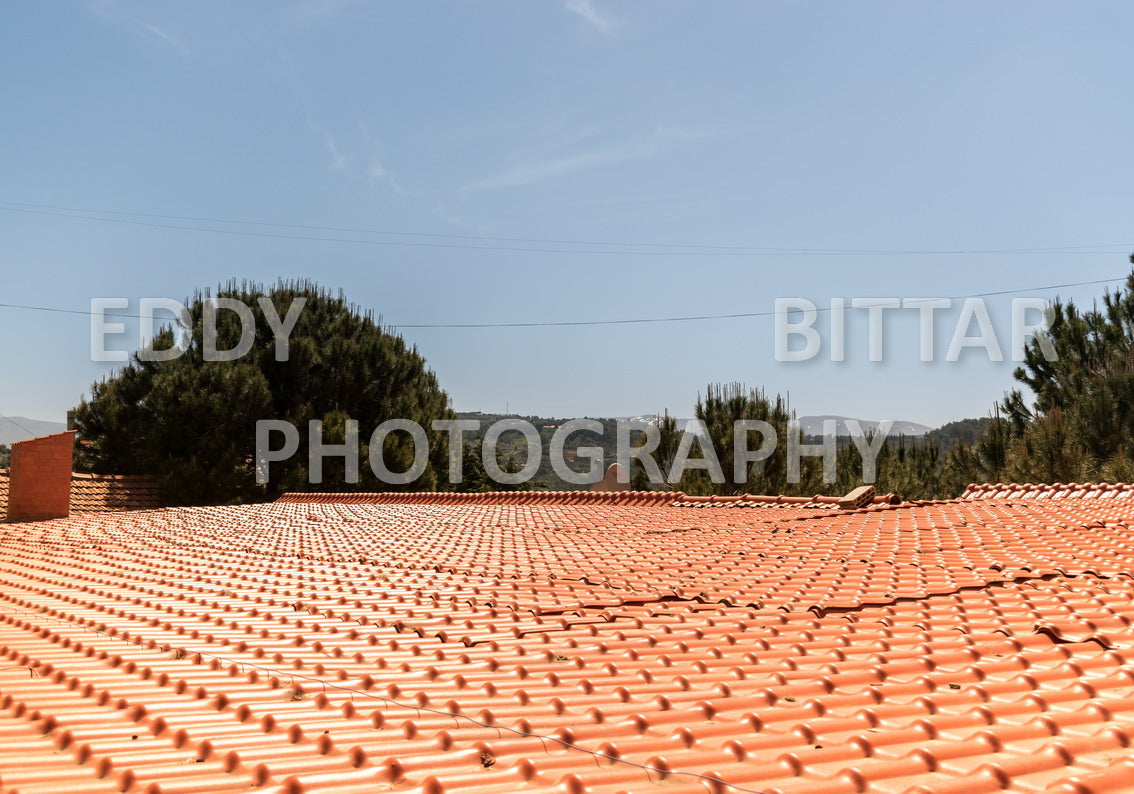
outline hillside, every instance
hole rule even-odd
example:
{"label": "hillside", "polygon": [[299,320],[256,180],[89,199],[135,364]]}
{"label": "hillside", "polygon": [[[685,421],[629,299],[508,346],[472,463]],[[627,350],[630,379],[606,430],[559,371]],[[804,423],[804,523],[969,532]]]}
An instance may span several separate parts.
{"label": "hillside", "polygon": [[985,416],[984,418],[970,418],[953,421],[928,432],[925,436],[927,442],[936,446],[943,453],[961,443],[970,444],[980,440],[985,435],[990,420]]}
{"label": "hillside", "polygon": [[[551,438],[556,429],[569,418],[506,415],[477,412],[458,413],[460,418],[480,420],[481,432],[466,437],[479,451],[484,431],[495,422],[507,418],[518,418],[531,422],[540,433],[543,455],[539,470],[530,484],[530,488],[544,490],[571,490],[581,487],[565,482],[552,469],[549,456]],[[943,454],[959,443],[973,443],[983,437],[988,418],[965,418],[932,429],[913,422],[895,422],[890,436],[904,435],[908,443],[936,446]],[[615,461],[615,427],[617,420],[631,418],[649,422],[653,416],[642,415],[637,417],[597,418],[604,428],[601,438],[590,432],[572,433],[565,448],[565,456],[570,467],[578,471],[586,471],[588,461],[576,462],[579,447],[600,447],[604,454],[604,468]],[[0,418],[0,445],[8,445],[32,437],[61,432],[67,428],[64,423],[18,417]],[[517,465],[524,465],[526,453],[523,440],[517,433],[508,433],[500,439],[499,450],[501,460],[506,461],[510,458]],[[846,435],[845,416],[826,415],[799,417],[805,437],[813,437],[820,433],[823,419],[837,419],[839,436]],[[877,427],[878,421],[860,420],[865,431],[869,432]],[[678,427],[684,427],[688,419],[680,419]],[[35,432],[30,434],[19,425]]]}
{"label": "hillside", "polygon": [[[504,419],[523,419],[535,426],[540,433],[543,455],[539,470],[528,487],[538,490],[574,490],[583,487],[566,483],[552,469],[549,457],[550,442],[555,431],[568,418],[557,418],[467,412],[457,414],[461,419],[473,419],[481,422],[481,432],[466,436],[466,442],[472,442],[479,451],[484,431],[495,422]],[[908,445],[936,445],[943,453],[959,443],[958,439],[971,443],[983,435],[988,419],[963,419],[935,428],[908,421],[894,421],[890,437],[904,436]],[[570,467],[577,471],[586,471],[587,459],[576,463],[578,449],[582,447],[600,447],[604,453],[604,468],[615,461],[616,449],[615,425],[619,421],[629,419],[649,421],[655,418],[646,414],[634,417],[596,418],[603,426],[602,438],[588,432],[573,433],[565,446],[565,456]],[[840,443],[850,443],[845,423],[847,417],[826,415],[800,418],[804,440],[814,443],[822,429],[822,420],[837,419]],[[526,451],[523,438],[517,433],[507,433],[499,439],[498,456],[502,461],[510,460],[519,467],[525,464]],[[860,419],[863,431],[872,432],[878,425],[877,421]],[[689,419],[677,419],[678,427],[683,429]]]}
{"label": "hillside", "polygon": [[61,432],[66,430],[66,423],[31,419],[19,416],[0,417],[0,444],[10,445],[16,442],[32,438]]}

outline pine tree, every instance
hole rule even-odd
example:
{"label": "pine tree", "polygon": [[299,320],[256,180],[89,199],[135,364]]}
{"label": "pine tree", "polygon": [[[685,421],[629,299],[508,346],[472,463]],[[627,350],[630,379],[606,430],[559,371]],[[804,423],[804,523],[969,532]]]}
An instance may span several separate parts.
{"label": "pine tree", "polygon": [[1042,340],[1033,340],[1026,349],[1024,365],[1013,374],[1036,397],[1030,406],[1019,389],[1008,394],[1003,403],[1012,438],[1006,452],[1007,463],[1015,479],[1046,482],[1107,479],[1129,470],[1125,461],[1134,458],[1134,272],[1120,289],[1103,295],[1103,305],[1082,313],[1073,304],[1057,302],[1051,310],[1049,330],[1045,338],[1056,357],[1044,356]]}
{"label": "pine tree", "polygon": [[[76,466],[100,473],[154,474],[171,504],[201,504],[272,498],[286,490],[385,490],[391,488],[371,473],[367,443],[375,427],[389,418],[414,420],[426,430],[430,446],[427,470],[406,490],[430,490],[442,479],[447,463],[446,435],[431,430],[431,419],[452,417],[448,398],[420,355],[368,313],[310,282],[281,282],[271,289],[256,284],[231,282],[218,289],[216,297],[235,298],[249,307],[255,319],[255,339],[250,353],[234,361],[206,361],[204,355],[204,314],[208,293],[198,292],[188,304],[191,327],[186,351],[178,358],[160,362],[147,361],[136,352],[129,364],[104,381],[93,384],[91,394],[71,414],[72,427],[79,431]],[[346,484],[342,458],[326,458],[323,483],[314,486],[308,483],[308,421],[322,420],[324,443],[342,443],[348,418],[358,421],[360,437],[359,484]],[[300,449],[288,460],[271,464],[269,484],[260,487],[254,480],[255,428],[257,419],[289,420],[300,432]],[[268,297],[280,317],[284,317],[295,298],[306,300],[289,340],[287,360],[277,362],[274,336],[257,298]],[[398,432],[387,435],[382,457],[391,472],[409,469],[413,452],[408,435]],[[230,350],[239,343],[241,327],[236,312],[217,312],[217,349]],[[173,330],[166,328],[149,347],[162,350],[173,345]]]}

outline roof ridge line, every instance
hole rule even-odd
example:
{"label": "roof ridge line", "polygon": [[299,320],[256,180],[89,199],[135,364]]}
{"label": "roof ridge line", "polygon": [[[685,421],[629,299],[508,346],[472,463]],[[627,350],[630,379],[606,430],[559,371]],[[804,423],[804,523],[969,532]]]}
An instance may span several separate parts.
{"label": "roof ridge line", "polygon": [[642,506],[646,505],[669,506],[686,495],[682,492],[656,491],[628,491],[548,491],[434,492],[291,492],[281,495],[276,501],[282,503],[305,504],[392,504],[481,505],[604,504],[624,506]]}

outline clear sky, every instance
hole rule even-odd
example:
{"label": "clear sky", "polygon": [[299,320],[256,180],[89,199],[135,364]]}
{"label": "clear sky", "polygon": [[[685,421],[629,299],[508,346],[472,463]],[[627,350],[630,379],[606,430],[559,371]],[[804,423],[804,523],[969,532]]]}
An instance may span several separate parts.
{"label": "clear sky", "polygon": [[[236,278],[310,277],[398,324],[576,321],[771,312],[775,298],[963,296],[1006,289],[1091,302],[1104,284],[1035,292],[1034,287],[1124,277],[1134,245],[1134,116],[1130,3],[971,2],[681,3],[659,2],[145,2],[9,3],[0,35],[0,302],[85,311],[98,296],[185,298],[197,288]],[[631,325],[472,329],[404,328],[459,409],[561,416],[642,414],[664,409],[686,417],[705,382],[735,380],[789,394],[799,413],[906,419],[932,425],[985,413],[1012,383],[1012,366],[972,349],[957,363],[919,361],[916,311],[886,317],[883,362],[867,361],[865,312],[848,313],[847,361],[776,362],[771,317]],[[109,367],[90,362],[89,319],[83,315],[0,308],[0,413],[57,421]],[[989,299],[989,312],[1008,346],[1009,295]],[[960,314],[958,305],[938,317],[938,360]]]}

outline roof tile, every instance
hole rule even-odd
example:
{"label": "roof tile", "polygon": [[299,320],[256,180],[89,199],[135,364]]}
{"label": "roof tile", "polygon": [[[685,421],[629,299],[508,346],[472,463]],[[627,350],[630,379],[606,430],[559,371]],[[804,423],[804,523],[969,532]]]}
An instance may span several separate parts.
{"label": "roof tile", "polygon": [[967,500],[993,499],[997,500],[1074,498],[1079,499],[1134,499],[1134,484],[1119,483],[1023,484],[984,484],[969,484],[961,498]]}
{"label": "roof tile", "polygon": [[[814,501],[753,501],[776,509],[684,509],[665,496],[618,493],[575,495],[331,495],[290,497],[276,504],[111,513],[0,527],[0,737],[3,786],[26,790],[275,791],[639,792],[659,783],[675,791],[1122,791],[1132,777],[1128,749],[1134,736],[1134,651],[1128,627],[1134,619],[1134,553],[1128,542],[1134,502],[1093,496],[886,504],[841,513]],[[739,507],[749,498],[690,503]]]}
{"label": "roof tile", "polygon": [[[157,509],[165,504],[153,478],[143,476],[101,475],[73,472],[71,476],[70,497],[69,505],[71,514],[79,514],[131,510]],[[9,478],[7,470],[0,470],[0,516],[7,513]]]}

